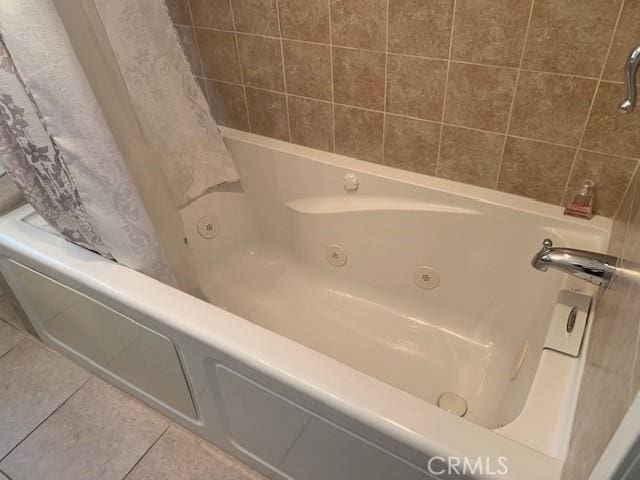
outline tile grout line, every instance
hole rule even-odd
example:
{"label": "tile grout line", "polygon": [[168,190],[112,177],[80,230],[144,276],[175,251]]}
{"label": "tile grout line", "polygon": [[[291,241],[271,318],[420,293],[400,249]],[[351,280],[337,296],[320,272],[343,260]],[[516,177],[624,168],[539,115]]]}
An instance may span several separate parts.
{"label": "tile grout line", "polygon": [[278,31],[279,35],[278,40],[280,44],[280,48],[282,68],[284,88],[285,101],[286,113],[287,117],[288,139],[289,142],[292,142],[291,123],[290,119],[289,104],[288,92],[286,74],[285,64],[284,49],[283,43],[281,22],[280,17],[280,5],[279,7],[280,0],[276,0],[276,14],[278,26]]}
{"label": "tile grout line", "polygon": [[162,438],[172,426],[172,422],[168,420],[168,425],[164,430],[151,444],[134,464],[127,472],[121,480],[126,480],[138,465],[149,453]]}
{"label": "tile grout line", "polygon": [[13,480],[12,477],[9,476],[4,470],[0,469],[0,475],[4,475],[8,480]]}
{"label": "tile grout line", "polygon": [[625,159],[637,162],[640,160],[640,158],[636,157],[632,157],[618,154],[603,152],[591,149],[581,147],[577,147],[580,151],[585,152],[614,157],[622,159]]}
{"label": "tile grout line", "polygon": [[384,84],[383,107],[383,121],[381,153],[381,164],[385,166],[386,148],[385,150],[386,145],[387,111],[388,81],[389,48],[389,18],[390,0],[386,0],[386,25],[385,48],[385,69]]}
{"label": "tile grout line", "polygon": [[[608,60],[611,52],[622,13],[626,0],[622,0],[620,4],[615,24],[612,30],[610,39],[606,54],[605,54],[601,68],[599,77],[597,81],[587,114],[584,123],[578,143],[564,188],[562,198],[562,204],[566,204],[570,181],[576,165],[578,157],[586,132],[589,122],[602,81]],[[621,198],[619,205],[622,200]]]}
{"label": "tile grout line", "polygon": [[[24,338],[19,341],[19,342],[4,353],[1,355],[0,356],[0,360],[1,360],[25,341],[25,338]],[[15,329],[16,328],[9,324],[8,324],[10,327]]]}
{"label": "tile grout line", "polygon": [[[561,143],[556,143],[545,140],[501,132],[460,125],[452,123],[433,120],[387,111],[378,110],[369,108],[341,103],[297,94],[289,93],[288,96],[313,101],[320,103],[329,104],[335,103],[335,105],[348,108],[376,113],[384,114],[435,125],[440,125],[495,135],[504,136],[547,145],[558,147],[575,149],[578,146]],[[581,151],[614,157],[639,162],[640,157],[633,157],[585,148],[580,148]],[[273,90],[260,87],[247,86],[246,89],[268,92],[284,96],[283,92]],[[242,87],[240,83],[203,77],[203,79],[224,84]]]}
{"label": "tile grout line", "polygon": [[335,110],[335,94],[334,79],[333,56],[333,28],[331,16],[332,11],[331,6],[331,0],[327,0],[328,8],[329,34],[330,65],[331,77],[331,99],[332,121],[332,136],[333,152],[336,153],[336,133]]}
{"label": "tile grout line", "polygon": [[245,111],[247,117],[247,121],[249,132],[253,132],[253,130],[249,113],[248,104],[247,90],[245,82],[243,68],[239,48],[238,35],[236,27],[235,15],[232,2],[231,0],[228,0],[232,23],[236,49],[236,55],[237,55],[240,72],[240,78],[243,90]]}
{"label": "tile grout line", "polygon": [[[187,6],[189,11],[189,15],[191,22],[190,28],[194,43],[196,48],[196,52],[198,59],[200,70],[203,76],[205,75],[204,66],[200,50],[199,43],[197,38],[196,29],[191,6],[191,0],[186,0]],[[206,79],[204,85],[204,92],[205,98],[210,109],[210,99],[208,91],[208,85]]]}
{"label": "tile grout line", "polygon": [[[624,155],[582,148],[582,143],[586,133],[586,128],[594,108],[595,95],[592,99],[578,145],[570,145],[533,138],[529,138],[511,134],[517,94],[523,77],[521,72],[531,72],[551,76],[589,80],[596,85],[595,96],[604,83],[613,85],[621,83],[604,79],[604,72],[613,44],[625,4],[625,0],[621,2],[602,68],[598,77],[524,68],[534,12],[538,2],[531,0],[518,66],[494,64],[453,59],[453,44],[455,40],[456,21],[460,22],[456,0],[453,1],[448,56],[443,58],[392,52],[390,48],[390,0],[386,1],[386,16],[385,47],[378,49],[333,45],[332,0],[327,0],[329,33],[328,44],[325,38],[319,38],[314,41],[297,38],[285,38],[282,23],[280,1],[276,0],[275,4],[278,26],[278,32],[274,35],[267,35],[249,32],[239,32],[234,15],[232,1],[229,0],[233,26],[231,30],[198,26],[194,24],[193,10],[189,3],[189,11],[193,29],[199,29],[233,33],[236,40],[236,52],[240,66],[240,79],[244,95],[244,105],[250,131],[254,131],[249,118],[248,97],[248,90],[265,91],[280,95],[284,94],[287,113],[288,141],[292,141],[292,131],[291,106],[295,97],[325,104],[327,100],[289,93],[284,50],[285,40],[302,45],[307,44],[329,47],[331,91],[331,138],[333,146],[329,147],[330,152],[336,152],[336,118],[337,108],[342,107],[352,108],[356,110],[376,112],[383,115],[381,146],[381,164],[386,165],[386,138],[388,134],[390,115],[440,126],[436,157],[436,167],[434,176],[438,176],[442,167],[444,128],[452,127],[503,136],[503,145],[499,151],[498,166],[493,189],[497,189],[504,165],[504,158],[509,137],[560,147],[574,149],[571,164],[562,194],[563,198],[567,196],[571,175],[575,175],[575,168],[580,150],[591,152],[616,158],[625,158],[638,163],[640,159]],[[451,94],[451,67],[455,64],[469,65],[505,71],[516,71],[514,90],[508,112],[506,131],[502,132],[475,128],[446,122],[447,96]],[[390,55],[401,57],[412,57],[439,62],[447,62],[441,115],[439,121],[405,115],[388,111],[387,104],[389,93],[388,87]],[[337,49],[381,53],[385,53],[385,64],[383,106],[378,110],[359,106],[336,103],[333,48]],[[280,42],[280,51],[282,60],[284,92],[246,85],[239,50],[239,38],[244,35],[248,37],[276,39]],[[199,43],[195,41],[199,56],[201,56]],[[199,58],[200,64],[204,72],[203,58]],[[235,82],[220,81],[221,83],[236,84]],[[210,93],[207,87],[205,94],[209,97]],[[616,212],[622,203],[618,202]],[[209,86],[205,80],[205,87]]]}
{"label": "tile grout line", "polygon": [[41,421],[28,433],[13,447],[4,455],[0,457],[0,464],[14,451],[21,445],[37,430],[58,411],[72,398],[86,385],[95,378],[93,374],[83,369],[81,369],[90,375],[88,379],[85,381],[67,397],[50,413]]}
{"label": "tile grout line", "polygon": [[446,72],[445,77],[445,86],[443,95],[442,110],[440,126],[440,133],[438,142],[438,146],[436,158],[436,166],[434,176],[437,177],[439,172],[441,158],[442,144],[445,122],[445,118],[446,100],[448,89],[449,78],[452,54],[453,42],[455,30],[455,17],[457,5],[457,1],[453,0],[453,5],[450,38]]}
{"label": "tile grout line", "polygon": [[[436,123],[441,123],[440,121],[427,119],[389,111],[383,112],[383,111],[360,106],[343,104],[349,106],[360,109],[383,113],[388,113],[393,115],[406,117]],[[242,82],[236,82],[209,77],[205,75],[195,75],[204,80],[205,80],[232,85],[243,86]],[[331,103],[331,101],[329,100],[301,95],[299,94],[290,93],[287,95],[300,97],[327,103]],[[248,85],[248,88],[270,92],[274,93],[283,94],[283,92],[262,87],[259,87]],[[502,132],[479,129],[477,130],[486,131],[492,133],[503,134],[506,132]],[[602,83],[617,84],[624,85],[621,83],[603,80]],[[522,69],[523,72],[542,73],[547,73],[545,72],[537,72],[532,70]],[[545,141],[547,143],[558,145],[570,146],[570,145]],[[465,65],[477,66],[481,66],[483,65],[473,64],[470,63]],[[625,156],[619,154],[607,153],[610,155]],[[329,45],[319,44],[322,46],[329,47]],[[543,141],[545,140],[532,139],[532,140]],[[392,56],[396,54],[391,53],[388,55]],[[452,61],[452,63],[459,63],[461,62]],[[461,128],[466,126],[459,125]],[[635,157],[626,157],[630,159]],[[341,47],[333,47],[337,49]],[[454,124],[449,124],[451,125],[458,126]],[[473,127],[465,127],[468,128],[475,128]],[[511,134],[510,136],[516,136]]]}
{"label": "tile grout line", "polygon": [[498,187],[503,165],[505,152],[511,126],[513,113],[521,75],[528,39],[529,32],[535,4],[535,0],[532,0],[530,6],[527,25],[524,34],[524,39],[518,66],[516,72],[516,76],[511,103],[509,110],[505,132],[505,137],[500,155],[498,168],[495,181],[494,189],[498,191]]}
{"label": "tile grout line", "polygon": [[[329,43],[304,40],[297,38],[279,37],[274,35],[270,35],[247,32],[237,32],[233,30],[224,29],[201,26],[192,26],[180,24],[174,24],[177,26],[187,27],[224,33],[239,33],[239,35],[258,37],[274,40],[281,38],[287,41],[320,46],[328,46],[330,45],[334,48],[349,50],[355,50],[376,53],[385,53],[385,51],[359,47],[352,47],[344,45],[333,45],[331,41]],[[478,62],[473,62],[451,58],[451,63],[477,66],[482,67],[528,72],[545,74],[555,76],[575,78],[597,81],[598,77],[553,71],[549,71],[527,68],[522,68],[515,66],[494,64]],[[397,52],[387,52],[390,55],[429,60],[434,61],[449,62],[447,58],[429,56]],[[602,81],[606,83],[623,84],[624,82],[603,79]]]}

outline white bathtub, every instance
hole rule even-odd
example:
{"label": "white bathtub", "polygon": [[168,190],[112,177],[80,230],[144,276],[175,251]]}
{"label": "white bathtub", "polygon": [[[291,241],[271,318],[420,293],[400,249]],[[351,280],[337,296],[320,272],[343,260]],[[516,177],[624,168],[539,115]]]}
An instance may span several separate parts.
{"label": "white bathtub", "polygon": [[[0,269],[45,342],[272,478],[351,480],[446,478],[443,457],[468,458],[475,468],[466,470],[468,478],[558,479],[568,440],[589,327],[578,358],[543,348],[558,293],[564,289],[592,296],[595,291],[585,283],[557,272],[536,272],[528,262],[546,236],[557,244],[605,252],[612,222],[599,217],[589,222],[563,217],[561,209],[519,197],[401,171],[226,129],[225,134],[243,181],[212,192],[183,210],[187,239],[195,254],[204,302],[70,244],[50,232],[26,206],[0,219]],[[453,392],[466,400],[469,409],[462,419],[435,406],[443,392]],[[217,236],[208,240],[197,233],[199,220],[212,215]],[[347,264],[335,267],[328,260],[327,245],[343,247]],[[418,267],[431,267],[429,276],[436,288],[420,288],[415,281]],[[359,183],[357,191],[346,191],[342,180],[351,172]],[[338,250],[337,263],[345,260]]]}

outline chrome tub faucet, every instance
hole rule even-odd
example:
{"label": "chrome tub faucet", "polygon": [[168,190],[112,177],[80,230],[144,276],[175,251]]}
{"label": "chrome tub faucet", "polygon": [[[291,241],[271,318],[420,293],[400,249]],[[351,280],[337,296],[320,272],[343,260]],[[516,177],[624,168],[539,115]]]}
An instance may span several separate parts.
{"label": "chrome tub faucet", "polygon": [[640,46],[638,46],[629,53],[625,66],[625,72],[624,74],[627,97],[618,107],[619,112],[624,114],[632,112],[635,108],[637,102],[636,81],[636,75],[638,67],[640,64]]}
{"label": "chrome tub faucet", "polygon": [[553,248],[553,242],[549,239],[545,239],[542,248],[533,258],[531,262],[532,266],[538,270],[543,271],[547,271],[550,267],[569,274],[596,285],[606,288],[616,270],[617,258],[609,255],[574,249],[566,248]]}

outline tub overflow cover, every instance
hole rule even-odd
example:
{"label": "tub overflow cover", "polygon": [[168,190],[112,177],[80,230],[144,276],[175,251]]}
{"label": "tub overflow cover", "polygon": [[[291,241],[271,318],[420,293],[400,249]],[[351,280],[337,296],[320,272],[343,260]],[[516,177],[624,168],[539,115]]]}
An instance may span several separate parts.
{"label": "tub overflow cover", "polygon": [[468,406],[466,400],[459,395],[455,393],[451,392],[444,392],[438,399],[437,406],[451,414],[462,417],[467,413]]}

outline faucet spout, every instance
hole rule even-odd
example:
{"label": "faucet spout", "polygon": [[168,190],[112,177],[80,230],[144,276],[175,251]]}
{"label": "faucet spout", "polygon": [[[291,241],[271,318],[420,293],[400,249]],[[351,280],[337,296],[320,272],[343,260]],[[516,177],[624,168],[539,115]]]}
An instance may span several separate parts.
{"label": "faucet spout", "polygon": [[570,274],[588,282],[606,288],[616,270],[617,258],[609,255],[575,249],[565,248],[552,248],[554,243],[549,239],[545,239],[543,243],[543,247],[533,258],[531,262],[532,266],[538,270],[542,271],[546,271],[551,268]]}
{"label": "faucet spout", "polygon": [[619,106],[619,112],[625,114],[632,112],[635,108],[637,102],[636,79],[636,75],[638,67],[640,64],[640,46],[638,46],[629,53],[625,66],[625,84],[627,97]]}

